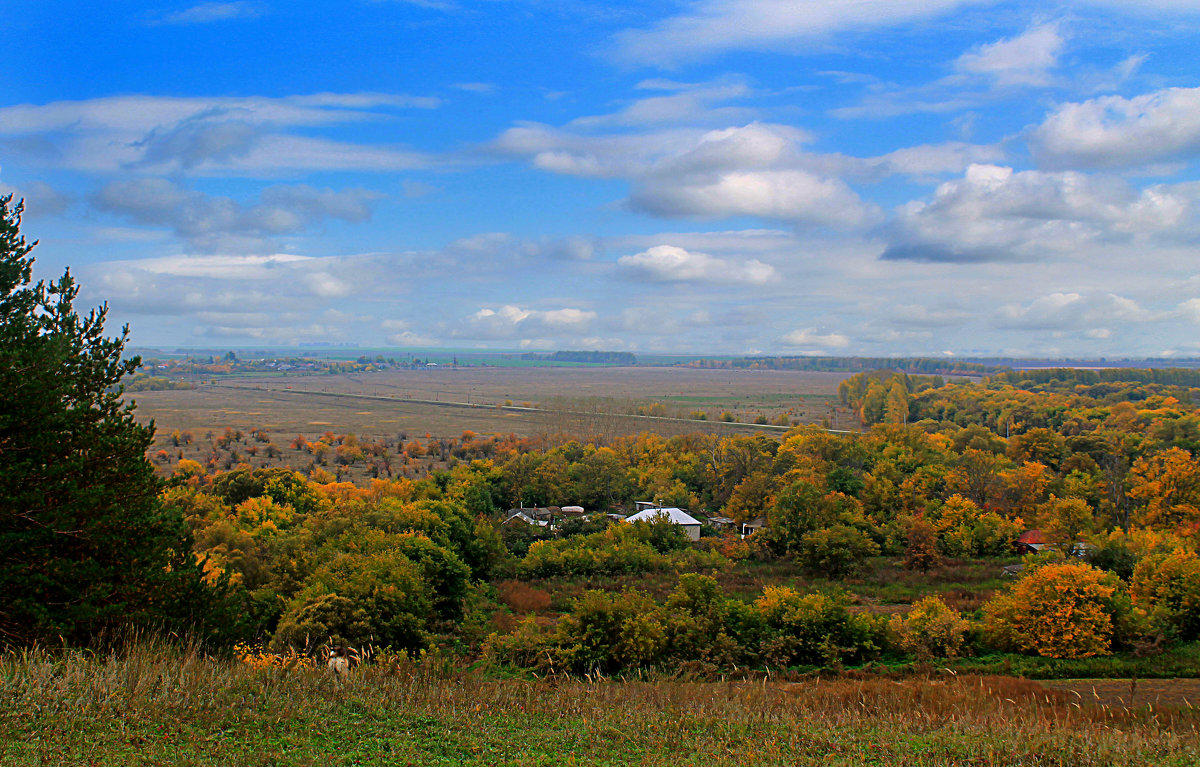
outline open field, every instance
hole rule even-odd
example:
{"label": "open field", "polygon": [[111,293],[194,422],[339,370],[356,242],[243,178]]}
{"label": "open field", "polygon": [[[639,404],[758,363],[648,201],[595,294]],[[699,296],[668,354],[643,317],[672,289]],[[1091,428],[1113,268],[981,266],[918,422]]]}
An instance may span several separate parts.
{"label": "open field", "polygon": [[262,668],[152,645],[106,656],[75,653],[61,659],[38,652],[5,655],[0,665],[0,762],[6,765],[85,764],[108,765],[690,765],[701,767],[736,765],[1157,765],[1193,765],[1200,761],[1196,711],[1181,705],[1130,708],[1081,703],[1074,693],[1005,677],[936,676],[899,679],[812,678],[790,682],[766,680],[701,683],[667,679],[639,681],[501,678],[497,671],[457,671],[434,660],[362,666],[340,687],[321,670]]}
{"label": "open field", "polygon": [[[749,423],[760,416],[772,421],[782,416],[790,423],[827,423],[834,427],[852,427],[852,416],[835,407],[837,386],[844,374],[761,370],[699,370],[683,368],[449,368],[402,370],[350,375],[277,375],[220,379],[193,390],[146,391],[134,393],[139,420],[156,422],[158,436],[153,450],[167,449],[169,465],[183,457],[203,462],[212,453],[211,436],[229,428],[247,431],[255,427],[269,432],[281,455],[275,457],[238,455],[253,466],[284,465],[302,469],[311,462],[310,454],[289,449],[286,444],[298,434],[312,440],[329,430],[387,442],[458,438],[467,430],[482,434],[610,439],[647,430],[668,436],[699,431],[726,435],[762,431],[779,434],[781,427],[765,428]],[[173,430],[190,431],[196,439],[189,445],[167,444]],[[362,466],[346,471],[349,479],[363,479]],[[726,411],[742,423],[723,423],[718,418]],[[707,421],[689,417],[698,410],[707,414]],[[658,417],[638,415],[639,408]]]}

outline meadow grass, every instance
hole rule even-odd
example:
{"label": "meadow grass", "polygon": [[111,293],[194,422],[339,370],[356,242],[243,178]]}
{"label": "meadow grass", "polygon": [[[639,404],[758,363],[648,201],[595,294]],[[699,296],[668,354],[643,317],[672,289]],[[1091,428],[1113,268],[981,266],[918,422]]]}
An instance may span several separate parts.
{"label": "meadow grass", "polygon": [[146,640],[110,653],[24,651],[7,653],[0,664],[0,763],[7,765],[84,764],[179,765],[747,765],[1193,765],[1200,762],[1196,712],[1187,707],[1130,709],[1091,705],[1073,695],[1013,678],[952,676],[902,679],[813,678],[792,684],[769,680],[698,683],[667,679],[506,679],[485,671],[458,672],[438,663],[380,663],[358,668],[342,686],[320,669],[260,667]]}

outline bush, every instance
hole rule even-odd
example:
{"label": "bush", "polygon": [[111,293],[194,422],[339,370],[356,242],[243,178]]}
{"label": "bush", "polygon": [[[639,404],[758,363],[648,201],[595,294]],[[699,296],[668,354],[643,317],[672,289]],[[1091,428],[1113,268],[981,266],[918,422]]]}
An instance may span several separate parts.
{"label": "bush", "polygon": [[363,646],[371,643],[374,637],[371,621],[365,609],[350,599],[334,594],[325,594],[300,602],[282,618],[270,645],[277,653],[292,648],[307,651],[328,641],[331,645]]}
{"label": "bush", "polygon": [[880,547],[864,533],[854,528],[843,525],[838,525],[833,527],[808,533],[801,539],[799,556],[802,562],[811,571],[830,577],[844,577],[858,572],[867,559],[880,553]]}
{"label": "bush", "polygon": [[922,660],[935,657],[955,658],[961,649],[969,624],[959,613],[946,605],[940,598],[930,596],[920,600],[906,616],[893,615],[889,626],[894,641],[898,647]]}
{"label": "bush", "polygon": [[657,660],[667,643],[658,606],[645,594],[636,590],[613,594],[597,590],[586,591],[576,602],[573,611],[558,623],[558,640],[563,662],[576,672],[602,671],[611,672],[626,668],[648,666]]}
{"label": "bush", "polygon": [[1119,578],[1083,563],[1063,562],[1042,565],[1031,571],[1008,590],[984,605],[984,625],[988,641],[998,649],[1056,658],[1077,658],[1111,654],[1114,644],[1130,639],[1136,631],[1136,616]]}
{"label": "bush", "polygon": [[745,605],[726,598],[715,578],[694,574],[683,574],[675,591],[668,598],[664,607],[667,642],[665,654],[669,658],[680,663],[701,662],[717,667],[730,667],[746,662],[749,656],[736,631],[730,631],[727,620],[733,604]]}
{"label": "bush", "polygon": [[[298,646],[305,643],[305,636],[311,641],[324,640],[316,635],[323,629],[337,633],[349,644],[372,644],[406,650],[414,650],[425,646],[429,623],[435,618],[434,600],[422,576],[421,568],[399,551],[391,550],[370,554],[339,554],[316,570],[302,591],[291,603],[280,621],[271,646]],[[328,597],[345,598],[348,603]]]}
{"label": "bush", "polygon": [[644,524],[613,524],[602,532],[556,540],[544,540],[533,543],[518,568],[518,573],[524,578],[634,574],[674,568],[693,569],[704,567],[720,567],[729,561],[716,552],[705,552],[692,549],[679,526],[668,523]]}
{"label": "bush", "polygon": [[503,635],[496,633],[491,634],[486,641],[484,648],[484,655],[499,662],[525,668],[532,668],[544,673],[564,670],[564,664],[561,659],[556,633],[539,625],[534,615],[529,615],[520,621],[511,633]]}
{"label": "bush", "polygon": [[763,619],[766,634],[762,646],[762,654],[768,663],[779,666],[808,665],[835,665],[845,662],[860,662],[878,655],[883,624],[867,615],[853,615],[849,613],[844,599],[821,593],[803,595],[788,587],[768,587],[754,605]]}
{"label": "bush", "polygon": [[1166,620],[1179,632],[1180,638],[1187,640],[1200,639],[1200,557],[1188,550],[1180,549],[1168,554],[1154,554],[1147,557],[1138,564],[1132,576],[1131,592],[1134,602],[1140,606],[1156,608],[1164,612]]}
{"label": "bush", "polygon": [[924,573],[939,566],[941,562],[941,557],[937,547],[937,536],[936,531],[931,524],[922,517],[917,517],[908,530],[906,543],[904,565],[906,569]]}
{"label": "bush", "polygon": [[1115,539],[1106,541],[1099,547],[1091,551],[1087,557],[1089,563],[1100,569],[1110,571],[1127,581],[1131,578],[1139,560],[1138,555],[1123,542]]}

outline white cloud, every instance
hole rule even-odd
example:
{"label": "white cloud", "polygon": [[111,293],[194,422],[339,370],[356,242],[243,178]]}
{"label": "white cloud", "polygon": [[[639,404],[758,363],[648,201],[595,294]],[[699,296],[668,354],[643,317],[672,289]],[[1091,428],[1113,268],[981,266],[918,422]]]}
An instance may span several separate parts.
{"label": "white cloud", "polygon": [[961,179],[940,184],[930,202],[913,201],[900,207],[885,232],[889,242],[884,259],[957,262],[1019,260],[1041,261],[1066,254],[1078,254],[1097,242],[1129,242],[1186,237],[1197,226],[1195,205],[1200,190],[1191,185],[1153,186],[1137,192],[1122,179],[1069,172],[1014,171],[1006,167],[973,164]]}
{"label": "white cloud", "polygon": [[503,132],[488,148],[502,156],[528,158],[535,167],[549,172],[586,177],[614,178],[641,174],[656,163],[678,152],[681,146],[692,146],[704,135],[704,131],[693,129],[676,129],[640,134],[624,134],[596,136],[577,133],[535,123],[522,123]]}
{"label": "white cloud", "polygon": [[617,262],[620,266],[640,276],[654,280],[670,282],[687,282],[764,284],[777,277],[773,266],[754,259],[740,262],[712,257],[704,253],[691,252],[679,247],[668,245],[658,245],[636,254],[620,257]]}
{"label": "white cloud", "polygon": [[12,195],[14,204],[21,199],[24,203],[24,218],[30,218],[59,215],[64,212],[72,203],[72,197],[68,194],[59,191],[42,181],[31,181],[18,187],[0,182],[0,195]]}
{"label": "white cloud", "polygon": [[122,267],[132,268],[153,275],[158,275],[189,278],[206,278],[222,280],[277,280],[280,275],[279,267],[304,263],[313,260],[305,256],[289,254],[272,254],[268,255],[185,255],[150,258],[127,261],[109,262],[109,267],[118,275],[129,275]]}
{"label": "white cloud", "polygon": [[850,343],[850,339],[846,335],[835,332],[821,332],[819,329],[812,327],[793,331],[785,335],[781,340],[785,346],[799,348],[834,349],[846,348]]}
{"label": "white cloud", "polygon": [[658,216],[693,218],[721,218],[747,215],[779,220],[798,225],[856,227],[871,222],[879,213],[832,173],[840,170],[878,175],[886,160],[870,161],[813,155],[800,148],[811,137],[806,131],[783,125],[752,123],[743,126],[703,132],[682,130],[646,134],[593,137],[537,126],[524,126],[507,131],[492,147],[505,153],[530,156],[535,166],[552,172],[576,175],[631,178],[633,188],[627,202],[632,209]]}
{"label": "white cloud", "polygon": [[761,170],[692,175],[681,178],[661,176],[638,183],[628,201],[634,209],[665,217],[718,218],[746,215],[791,222],[801,225],[821,225],[839,227],[857,227],[869,222],[877,215],[874,207],[863,201],[842,181],[799,170]]}
{"label": "white cloud", "polygon": [[960,325],[969,320],[971,316],[969,312],[958,309],[936,309],[923,304],[906,304],[896,306],[892,313],[891,321],[897,324],[918,327],[940,328]]}
{"label": "white cloud", "polygon": [[902,148],[881,156],[864,161],[868,166],[874,166],[887,173],[923,177],[962,172],[972,164],[1000,162],[1005,159],[1006,154],[1002,147],[991,145],[979,145],[960,142],[950,142],[936,145],[921,145]]}
{"label": "white cloud", "polygon": [[453,88],[467,92],[481,94],[489,94],[493,92],[498,88],[494,83],[480,82],[462,82],[451,85]]}
{"label": "white cloud", "polygon": [[[28,154],[28,160],[90,172],[111,172],[132,167],[142,171],[188,171],[272,176],[284,171],[345,169],[367,171],[388,171],[428,166],[432,161],[428,156],[399,147],[362,145],[288,132],[295,128],[315,129],[345,123],[387,120],[395,109],[434,108],[440,103],[436,98],[374,93],[344,94],[324,93],[285,97],[164,97],[136,95],[0,107],[0,137],[46,137],[50,152]],[[21,152],[21,142],[9,142],[10,152]]]}
{"label": "white cloud", "polygon": [[528,340],[542,334],[552,335],[567,332],[585,332],[597,316],[596,312],[571,307],[549,310],[526,309],[513,305],[504,305],[496,309],[483,307],[470,316],[466,324],[453,333],[458,337],[476,339],[509,339],[524,338]]}
{"label": "white cloud", "polygon": [[324,298],[343,298],[353,294],[354,286],[347,281],[338,278],[326,272],[319,272],[304,276],[304,282],[313,296]]}
{"label": "white cloud", "polygon": [[153,23],[176,25],[184,25],[201,24],[243,18],[254,18],[261,14],[259,10],[253,3],[236,1],[238,2],[208,2],[199,4],[180,11],[166,14]]}
{"label": "white cloud", "polygon": [[956,61],[956,68],[963,72],[986,75],[1002,86],[1021,85],[1043,86],[1050,83],[1049,71],[1057,66],[1064,44],[1058,23],[1054,22],[1032,27],[1020,35],[981,46],[975,50],[964,54]]}
{"label": "white cloud", "polygon": [[[1126,324],[1151,320],[1155,317],[1133,300],[1114,294],[1082,295],[1076,292],[1064,293],[1060,292],[1038,297],[1026,305],[1014,304],[1006,305],[999,310],[999,317],[1003,325],[1013,328],[1038,331],[1057,330],[1109,331],[1101,326],[1116,323]],[[1108,337],[1093,333],[1092,337]]]}
{"label": "white cloud", "polygon": [[696,84],[678,83],[660,80],[643,81],[637,87],[643,90],[671,91],[666,95],[657,95],[636,100],[614,113],[577,118],[570,123],[574,127],[590,128],[613,125],[620,126],[671,125],[690,123],[728,123],[732,121],[744,121],[752,115],[752,111],[744,108],[730,107],[714,108],[713,104],[749,96],[753,93],[748,85],[740,79],[727,78],[716,82]]}
{"label": "white cloud", "polygon": [[320,189],[306,185],[274,186],[262,190],[259,204],[245,206],[227,197],[213,196],[186,188],[165,179],[144,177],[107,184],[91,200],[98,210],[128,218],[138,224],[169,228],[193,247],[208,250],[270,250],[272,236],[300,232],[330,217],[351,222],[363,222],[370,218],[372,204],[380,195],[361,189],[342,190]]}
{"label": "white cloud", "polygon": [[403,347],[427,347],[440,345],[440,343],[436,338],[413,331],[403,331],[403,332],[392,334],[387,337],[388,342],[396,346]]}
{"label": "white cloud", "polygon": [[1079,103],[1063,104],[1030,134],[1031,149],[1039,164],[1053,168],[1119,168],[1183,160],[1200,154],[1200,88],[1170,88],[1132,98],[1106,96]]}
{"label": "white cloud", "polygon": [[823,38],[840,31],[881,27],[932,17],[979,0],[777,0],[699,0],[682,14],[662,21],[646,29],[626,30],[616,37],[617,56],[628,63],[672,66],[680,62],[735,50],[762,49],[800,51],[805,49],[794,45],[797,41]]}

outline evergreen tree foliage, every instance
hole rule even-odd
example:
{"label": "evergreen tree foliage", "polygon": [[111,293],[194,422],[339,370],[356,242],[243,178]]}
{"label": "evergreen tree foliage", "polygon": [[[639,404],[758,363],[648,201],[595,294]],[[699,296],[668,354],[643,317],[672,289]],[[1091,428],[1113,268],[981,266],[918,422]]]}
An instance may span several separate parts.
{"label": "evergreen tree foliage", "polygon": [[139,358],[122,359],[128,328],[115,338],[104,337],[106,305],[82,315],[73,308],[79,289],[68,270],[59,281],[32,283],[33,247],[20,233],[22,203],[0,196],[0,441],[0,588],[0,643],[15,644],[41,641],[85,643],[104,630],[130,625],[181,627],[200,624],[210,595],[191,550],[190,538],[179,514],[163,507],[158,497],[159,486],[145,452],[153,439],[153,427],[136,423],[133,404],[123,403],[120,380],[139,366]]}

